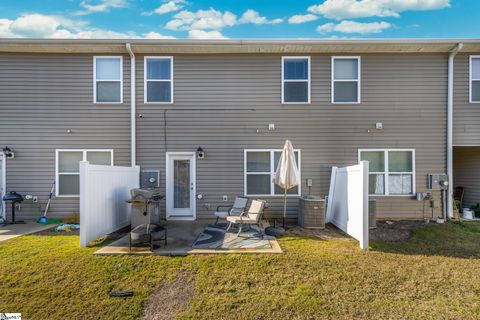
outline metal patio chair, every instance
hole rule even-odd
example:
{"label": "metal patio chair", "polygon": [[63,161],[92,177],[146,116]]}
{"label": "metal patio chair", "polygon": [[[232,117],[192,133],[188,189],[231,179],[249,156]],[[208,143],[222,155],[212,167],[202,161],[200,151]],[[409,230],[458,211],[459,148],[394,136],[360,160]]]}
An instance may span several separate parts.
{"label": "metal patio chair", "polygon": [[216,219],[215,225],[218,225],[218,222],[220,218],[225,219],[229,216],[240,216],[241,214],[245,212],[248,202],[249,199],[245,197],[241,197],[237,196],[232,206],[224,205],[222,205],[218,206],[216,212],[214,212]]}
{"label": "metal patio chair", "polygon": [[226,230],[229,231],[234,225],[238,225],[238,229],[237,238],[242,231],[246,227],[254,226],[255,225],[259,227],[259,233],[261,233],[262,227],[262,220],[264,212],[266,205],[266,201],[262,200],[252,200],[249,209],[245,212],[238,216],[227,216],[226,219],[229,224]]}

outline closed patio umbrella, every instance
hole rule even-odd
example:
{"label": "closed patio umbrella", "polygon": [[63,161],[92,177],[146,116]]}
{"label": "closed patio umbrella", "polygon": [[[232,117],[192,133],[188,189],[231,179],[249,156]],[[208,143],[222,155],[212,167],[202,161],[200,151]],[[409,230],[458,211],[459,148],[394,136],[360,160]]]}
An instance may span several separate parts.
{"label": "closed patio umbrella", "polygon": [[273,181],[273,183],[279,186],[284,189],[284,206],[283,227],[285,228],[286,213],[287,191],[299,185],[301,179],[292,144],[289,140],[286,140],[278,163]]}

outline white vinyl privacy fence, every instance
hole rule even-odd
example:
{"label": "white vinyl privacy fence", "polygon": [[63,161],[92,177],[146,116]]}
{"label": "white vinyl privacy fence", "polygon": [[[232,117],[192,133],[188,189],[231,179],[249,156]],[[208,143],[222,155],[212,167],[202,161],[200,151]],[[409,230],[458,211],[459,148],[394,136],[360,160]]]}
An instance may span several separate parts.
{"label": "white vinyl privacy fence", "polygon": [[81,247],[87,246],[89,242],[99,237],[117,230],[130,224],[130,205],[126,202],[130,197],[130,189],[139,188],[140,172],[140,167],[124,167],[114,166],[92,165],[87,161],[82,161],[80,164],[80,243]]}
{"label": "white vinyl privacy fence", "polygon": [[368,161],[361,161],[360,164],[342,168],[333,167],[332,169],[326,220],[359,241],[361,249],[368,249],[369,216],[368,195],[368,180],[369,174]]}

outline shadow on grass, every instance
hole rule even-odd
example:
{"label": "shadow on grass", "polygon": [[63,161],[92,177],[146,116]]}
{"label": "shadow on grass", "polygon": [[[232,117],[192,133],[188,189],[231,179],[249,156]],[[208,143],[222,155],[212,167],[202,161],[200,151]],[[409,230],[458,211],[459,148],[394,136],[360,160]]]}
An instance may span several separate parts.
{"label": "shadow on grass", "polygon": [[460,258],[471,258],[480,259],[480,222],[471,222],[457,221],[455,222],[449,222],[444,225],[428,226],[421,228],[412,231],[412,236],[407,242],[371,242],[370,247],[372,251],[391,253],[415,255],[440,256]]}

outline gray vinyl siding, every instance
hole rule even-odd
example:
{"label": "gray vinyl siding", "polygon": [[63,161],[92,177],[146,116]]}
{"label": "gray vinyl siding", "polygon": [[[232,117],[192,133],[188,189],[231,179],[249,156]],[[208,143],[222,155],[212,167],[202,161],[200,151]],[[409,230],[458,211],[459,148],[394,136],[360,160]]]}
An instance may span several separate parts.
{"label": "gray vinyl siding", "polygon": [[462,186],[465,190],[463,206],[467,208],[480,202],[480,171],[478,166],[480,162],[480,147],[454,147],[454,156],[453,160],[454,166],[454,173],[453,177],[454,181],[454,187]]}
{"label": "gray vinyl siding", "polygon": [[[453,143],[457,146],[480,146],[480,128],[479,124],[480,116],[480,103],[469,103],[469,60],[470,54],[460,54],[455,57],[454,88],[454,120]],[[480,51],[479,53],[470,55],[480,55]]]}
{"label": "gray vinyl siding", "polygon": [[[174,57],[174,103],[169,105],[143,105],[143,80],[137,81],[138,112],[144,116],[137,121],[137,162],[144,169],[159,169],[161,173],[161,185],[164,192],[165,180],[165,151],[195,151],[200,145],[206,154],[205,160],[197,160],[197,193],[203,194],[203,200],[197,200],[197,218],[211,217],[216,205],[223,204],[221,195],[228,195],[230,200],[244,192],[244,149],[281,148],[286,137],[291,139],[295,148],[301,149],[302,182],[307,178],[313,178],[312,194],[327,196],[331,167],[350,165],[357,163],[358,148],[414,148],[416,152],[416,191],[426,191],[426,174],[430,172],[445,172],[446,150],[447,58],[444,54],[362,55],[362,103],[358,105],[334,105],[330,103],[330,55],[312,55],[312,88],[311,105],[281,105],[281,55],[204,55],[200,56],[180,55]],[[410,197],[377,197],[377,213],[380,218],[422,218],[422,204]],[[282,197],[263,197],[271,203],[266,216],[282,216]],[[288,201],[290,219],[296,218],[298,199],[292,198]],[[143,79],[143,57],[138,57],[137,78]],[[383,122],[384,130],[374,130],[376,122]],[[268,123],[275,123],[275,132],[268,132]],[[164,145],[166,120],[167,146]],[[301,193],[305,194],[309,191],[304,186]],[[440,207],[435,214],[440,214]]]}
{"label": "gray vinyl siding", "polygon": [[[104,104],[98,105],[93,103],[93,55],[44,55],[0,54],[0,147],[7,145],[15,152],[15,159],[7,161],[7,190],[38,196],[41,204],[45,205],[52,183],[55,178],[55,149],[114,149],[114,164],[119,165],[130,165],[130,134],[129,59],[124,55],[124,104]],[[50,208],[49,216],[62,216],[69,215],[79,210],[78,198],[53,198]],[[22,205],[19,213],[22,218],[37,217],[40,213],[26,200]],[[69,128],[73,133],[67,134]]]}

